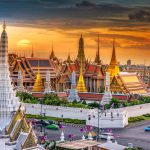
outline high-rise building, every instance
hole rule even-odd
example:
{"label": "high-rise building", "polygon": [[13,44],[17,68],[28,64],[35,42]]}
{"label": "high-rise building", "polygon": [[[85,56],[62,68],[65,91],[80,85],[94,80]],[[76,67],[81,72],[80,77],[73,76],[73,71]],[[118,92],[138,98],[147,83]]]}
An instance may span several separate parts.
{"label": "high-rise building", "polygon": [[5,128],[8,123],[13,112],[18,108],[19,102],[18,98],[16,97],[16,93],[13,89],[13,87],[11,83],[9,68],[8,61],[8,39],[6,29],[6,25],[4,21],[3,27],[3,31],[1,35],[0,46],[0,129],[1,131]]}

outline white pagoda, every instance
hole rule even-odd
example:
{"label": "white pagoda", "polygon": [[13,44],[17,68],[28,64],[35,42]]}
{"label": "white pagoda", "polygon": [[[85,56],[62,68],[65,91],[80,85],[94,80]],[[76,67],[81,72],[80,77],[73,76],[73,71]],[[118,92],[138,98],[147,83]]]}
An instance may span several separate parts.
{"label": "white pagoda", "polygon": [[69,91],[68,102],[74,102],[72,101],[77,100],[78,103],[80,100],[80,96],[79,98],[78,92],[76,88],[76,75],[75,71],[72,72],[71,81],[71,89]]}
{"label": "white pagoda", "polygon": [[112,95],[110,91],[110,77],[109,72],[106,72],[105,86],[105,92],[102,98],[101,104],[106,105],[104,104],[109,104],[110,100],[111,102],[112,96]]}
{"label": "white pagoda", "polygon": [[19,100],[16,96],[16,92],[13,89],[13,85],[11,83],[9,68],[8,61],[8,39],[6,30],[6,26],[5,21],[3,25],[3,30],[1,35],[0,44],[0,131],[3,132],[4,132],[4,128],[6,127],[10,120],[13,113],[13,112],[17,110],[19,105]]}
{"label": "white pagoda", "polygon": [[46,77],[45,88],[44,93],[47,94],[54,93],[54,91],[52,91],[51,86],[50,75],[50,71],[48,69],[46,72]]}
{"label": "white pagoda", "polygon": [[17,91],[21,92],[25,92],[25,87],[24,89],[23,82],[22,71],[20,69],[18,72],[18,76],[17,87]]}

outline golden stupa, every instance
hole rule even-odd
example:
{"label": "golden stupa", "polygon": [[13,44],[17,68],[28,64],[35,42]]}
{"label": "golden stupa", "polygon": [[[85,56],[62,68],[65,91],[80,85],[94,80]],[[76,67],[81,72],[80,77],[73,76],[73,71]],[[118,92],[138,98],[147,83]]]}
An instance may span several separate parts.
{"label": "golden stupa", "polygon": [[110,74],[111,79],[115,76],[119,74],[120,71],[116,56],[115,47],[115,39],[113,42],[113,48],[112,55],[109,67],[108,66],[108,70]]}
{"label": "golden stupa", "polygon": [[78,81],[77,88],[78,92],[87,92],[84,80],[83,75],[83,69],[82,62],[81,60],[80,73],[79,80]]}
{"label": "golden stupa", "polygon": [[36,76],[36,80],[34,84],[34,86],[32,90],[32,92],[44,92],[44,88],[41,78],[39,68],[39,60],[38,63],[38,72]]}

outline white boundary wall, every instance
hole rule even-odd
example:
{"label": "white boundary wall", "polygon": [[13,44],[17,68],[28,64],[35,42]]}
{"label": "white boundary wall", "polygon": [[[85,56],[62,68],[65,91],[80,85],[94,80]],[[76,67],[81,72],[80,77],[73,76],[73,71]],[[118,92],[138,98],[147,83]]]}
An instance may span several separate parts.
{"label": "white boundary wall", "polygon": [[[76,108],[70,107],[55,106],[43,105],[42,104],[42,108],[43,112],[41,113],[45,113],[46,116],[49,116],[61,118],[63,114],[63,118],[77,119],[82,120],[86,120],[86,119],[89,109]],[[26,104],[28,103],[24,104],[26,108],[26,114],[40,114],[41,112],[41,105],[39,104]]]}
{"label": "white boundary wall", "polygon": [[133,117],[140,116],[144,114],[150,113],[150,103],[145,103],[147,104],[144,104],[133,106],[121,108],[117,109],[117,110],[121,112],[126,111],[127,111],[129,119],[131,117]]}
{"label": "white boundary wall", "polygon": [[[128,125],[128,118],[130,117],[134,117],[149,113],[150,113],[150,104],[141,104],[143,105],[139,105],[122,108],[116,109],[112,109],[107,111],[106,113],[100,114],[100,127],[105,128],[121,128],[127,125]],[[86,120],[87,125],[98,126],[98,117],[97,119],[98,113],[97,115],[98,111],[97,109],[87,109],[68,107],[56,106],[42,105],[43,109],[42,107],[43,112],[42,113],[45,113],[47,117],[48,116],[57,117],[61,118],[63,114],[63,118],[77,119],[82,120]],[[41,112],[41,106],[40,104],[24,104],[26,108],[26,114],[40,114]],[[90,122],[89,119],[89,114],[90,116]]]}

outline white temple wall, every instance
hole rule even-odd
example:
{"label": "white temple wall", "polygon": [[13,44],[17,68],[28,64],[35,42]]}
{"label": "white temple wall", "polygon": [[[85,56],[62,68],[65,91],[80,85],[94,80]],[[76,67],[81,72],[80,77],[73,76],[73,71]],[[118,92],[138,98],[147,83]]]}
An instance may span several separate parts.
{"label": "white temple wall", "polygon": [[[150,104],[143,104],[141,105],[133,106],[122,108],[117,109],[113,110],[114,109],[107,111],[108,112],[102,114],[100,118],[100,127],[103,128],[122,128],[128,125],[128,118],[130,117],[134,117],[149,113],[150,113]],[[60,119],[63,114],[63,118],[77,119],[82,120],[86,120],[87,125],[98,126],[97,109],[85,109],[68,107],[54,106],[43,105],[43,113],[46,113],[46,116],[59,117]],[[40,114],[41,112],[41,105],[39,104],[25,104],[26,108],[26,114]],[[89,114],[90,116],[90,121],[89,118]]]}
{"label": "white temple wall", "polygon": [[[42,108],[43,112],[41,113],[46,113],[46,116],[59,117],[60,119],[63,114],[63,118],[77,119],[82,120],[86,120],[87,115],[89,110],[87,109],[75,108],[69,107],[53,106],[46,105],[42,105]],[[26,108],[26,114],[40,114],[41,112],[41,105],[39,104],[25,104]]]}
{"label": "white temple wall", "polygon": [[148,104],[144,104],[133,106],[127,107],[116,109],[119,111],[124,112],[122,111],[127,111],[128,112],[128,116],[129,118],[132,117],[140,116],[144,114],[150,113],[150,103],[146,103]]}

